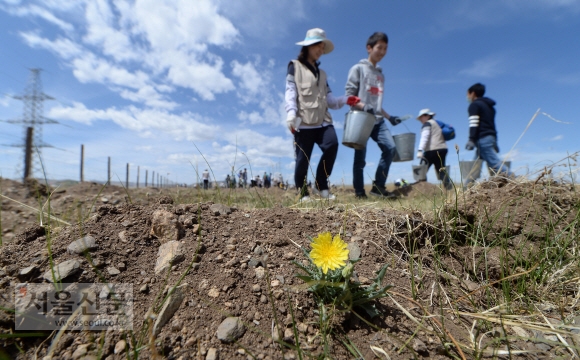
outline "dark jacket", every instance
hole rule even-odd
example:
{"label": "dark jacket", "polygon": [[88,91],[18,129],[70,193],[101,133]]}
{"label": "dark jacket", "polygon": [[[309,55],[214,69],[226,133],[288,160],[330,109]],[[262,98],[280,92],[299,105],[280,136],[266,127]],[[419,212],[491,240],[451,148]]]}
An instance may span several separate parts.
{"label": "dark jacket", "polygon": [[495,136],[497,141],[497,132],[495,126],[495,119],[496,111],[494,107],[496,103],[494,100],[486,97],[476,98],[470,105],[468,109],[470,129],[469,136],[469,140],[475,141],[483,137],[490,135]]}

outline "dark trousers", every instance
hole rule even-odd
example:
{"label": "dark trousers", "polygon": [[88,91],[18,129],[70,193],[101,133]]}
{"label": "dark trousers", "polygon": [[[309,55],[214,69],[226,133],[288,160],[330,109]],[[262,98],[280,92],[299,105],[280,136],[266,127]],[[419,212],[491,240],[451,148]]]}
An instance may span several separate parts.
{"label": "dark trousers", "polygon": [[437,150],[432,150],[423,152],[423,159],[427,160],[428,169],[432,165],[434,165],[437,176],[438,179],[442,181],[446,187],[450,184],[450,179],[448,175],[445,171],[445,167],[446,165],[445,161],[448,150],[446,149],[441,149]]}
{"label": "dark trousers", "polygon": [[322,152],[322,155],[318,164],[316,173],[315,186],[320,190],[328,190],[328,178],[331,174],[336,159],[338,148],[338,141],[335,130],[333,126],[326,126],[326,127],[311,129],[302,129],[294,134],[295,160],[296,158],[295,173],[295,182],[296,186],[300,191],[302,196],[308,195],[308,190],[305,185],[309,168],[311,155],[313,150],[314,144],[318,145]]}

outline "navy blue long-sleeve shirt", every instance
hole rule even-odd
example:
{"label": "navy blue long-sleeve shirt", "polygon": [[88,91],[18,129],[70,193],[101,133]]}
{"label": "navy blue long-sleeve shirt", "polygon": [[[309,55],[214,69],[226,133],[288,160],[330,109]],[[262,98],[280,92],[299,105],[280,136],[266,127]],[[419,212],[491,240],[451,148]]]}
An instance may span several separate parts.
{"label": "navy blue long-sleeve shirt", "polygon": [[469,133],[469,140],[475,141],[483,137],[490,135],[497,137],[497,133],[495,125],[495,119],[496,111],[494,107],[496,103],[494,100],[486,97],[482,97],[474,100],[468,107],[469,121],[470,130]]}

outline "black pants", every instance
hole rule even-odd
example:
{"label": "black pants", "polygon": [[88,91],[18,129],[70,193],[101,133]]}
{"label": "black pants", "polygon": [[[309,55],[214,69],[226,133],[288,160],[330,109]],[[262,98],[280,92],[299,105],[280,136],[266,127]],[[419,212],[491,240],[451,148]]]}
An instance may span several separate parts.
{"label": "black pants", "polygon": [[448,175],[445,170],[445,161],[448,150],[446,149],[441,149],[437,150],[432,150],[423,152],[423,157],[427,162],[428,170],[432,164],[433,166],[434,164],[437,178],[443,182],[447,189],[450,185],[450,179]]}
{"label": "black pants", "polygon": [[331,174],[336,159],[338,148],[338,141],[335,130],[333,126],[326,126],[326,127],[311,129],[302,129],[294,134],[295,145],[295,157],[296,161],[295,170],[295,183],[302,196],[308,195],[308,189],[305,185],[309,168],[311,155],[313,150],[314,144],[318,145],[322,151],[322,155],[318,164],[316,173],[315,186],[320,190],[328,190],[328,178]]}

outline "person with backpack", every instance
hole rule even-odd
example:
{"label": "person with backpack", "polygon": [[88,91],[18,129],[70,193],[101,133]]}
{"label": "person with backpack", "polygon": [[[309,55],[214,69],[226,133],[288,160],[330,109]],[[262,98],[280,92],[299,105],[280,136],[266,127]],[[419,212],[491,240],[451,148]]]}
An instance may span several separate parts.
{"label": "person with backpack", "polygon": [[[434,119],[435,113],[426,108],[419,111],[417,119],[422,123],[421,136],[417,153],[417,157],[421,162],[421,164],[426,164],[428,170],[434,164],[437,177],[443,182],[444,186],[448,190],[452,188],[451,180],[446,172],[446,167],[445,162],[448,149],[446,143],[446,139],[442,129],[449,129],[453,130],[453,128],[444,123]],[[452,138],[449,134],[447,138],[452,139],[454,136],[454,132]]]}
{"label": "person with backpack", "polygon": [[[494,100],[484,96],[486,90],[484,85],[480,83],[476,83],[467,90],[467,99],[470,104],[468,108],[469,122],[469,139],[465,147],[469,151],[476,149],[475,160],[480,159],[486,161],[488,167],[492,169],[497,174],[501,173],[511,177],[515,175],[507,168],[498,155],[499,149],[497,142],[497,132],[495,126],[495,119],[496,111],[494,107],[496,103]],[[474,180],[468,178],[464,186],[466,186]]]}

